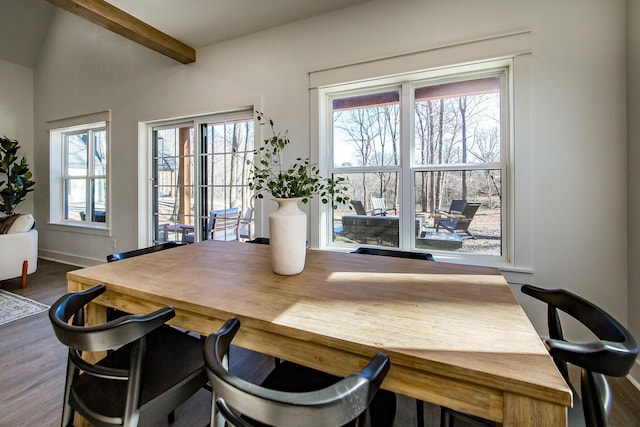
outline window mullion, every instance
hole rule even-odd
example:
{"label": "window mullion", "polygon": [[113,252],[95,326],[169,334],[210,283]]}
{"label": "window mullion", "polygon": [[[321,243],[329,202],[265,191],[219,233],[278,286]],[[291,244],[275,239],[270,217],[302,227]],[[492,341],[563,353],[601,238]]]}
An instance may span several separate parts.
{"label": "window mullion", "polygon": [[401,152],[400,161],[401,170],[400,177],[400,239],[399,241],[401,249],[407,249],[413,240],[412,236],[413,222],[411,219],[414,215],[415,205],[414,201],[413,180],[411,175],[412,153],[412,143],[414,134],[413,127],[414,120],[412,111],[413,97],[412,88],[409,83],[403,83],[401,88],[400,109],[400,148]]}
{"label": "window mullion", "polygon": [[419,172],[423,171],[427,172],[434,171],[469,171],[478,170],[497,169],[501,170],[505,168],[505,162],[493,162],[491,163],[478,163],[456,164],[428,165],[415,166],[411,169],[415,172]]}
{"label": "window mullion", "polygon": [[95,178],[93,177],[94,165],[94,131],[90,129],[87,133],[87,165],[86,188],[86,202],[85,210],[87,213],[86,218],[88,222],[94,222],[95,220],[94,198],[95,184]]}

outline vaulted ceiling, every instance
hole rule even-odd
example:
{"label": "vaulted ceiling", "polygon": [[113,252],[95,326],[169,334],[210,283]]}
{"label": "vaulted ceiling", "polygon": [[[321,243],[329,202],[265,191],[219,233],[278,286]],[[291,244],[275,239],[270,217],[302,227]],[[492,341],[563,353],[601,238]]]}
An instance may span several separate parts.
{"label": "vaulted ceiling", "polygon": [[[354,5],[370,0],[190,0],[186,1],[164,0],[107,0],[114,6],[187,45],[196,49],[219,42]],[[46,36],[49,23],[56,7],[44,0],[0,0],[0,15],[3,19],[0,28],[0,60],[7,61],[30,67],[35,66],[40,48]]]}

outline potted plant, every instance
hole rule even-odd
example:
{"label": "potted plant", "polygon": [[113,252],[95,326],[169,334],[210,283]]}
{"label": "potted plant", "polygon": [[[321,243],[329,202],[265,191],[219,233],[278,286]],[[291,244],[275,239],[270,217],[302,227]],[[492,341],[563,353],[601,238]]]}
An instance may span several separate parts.
{"label": "potted plant", "polygon": [[264,145],[254,152],[256,156],[249,177],[249,188],[255,191],[258,198],[264,198],[264,193],[269,193],[279,205],[278,209],[269,216],[272,268],[277,274],[290,275],[299,273],[304,269],[307,224],[306,215],[298,206],[298,202],[307,203],[313,197],[318,196],[323,204],[332,203],[334,208],[339,204],[349,204],[349,198],[346,193],[348,189],[344,184],[345,178],[340,177],[335,179],[322,177],[317,164],[313,163],[307,158],[297,158],[295,162],[288,167],[284,165],[282,156],[284,149],[291,143],[286,130],[284,134],[276,131],[273,120],[256,110],[258,123],[269,126],[272,136],[264,141]]}
{"label": "potted plant", "polygon": [[34,190],[32,187],[36,184],[32,179],[32,175],[25,157],[18,159],[17,153],[20,147],[18,141],[10,139],[5,136],[0,139],[0,211],[6,215],[10,215],[14,214],[16,206],[25,199],[28,193]]}

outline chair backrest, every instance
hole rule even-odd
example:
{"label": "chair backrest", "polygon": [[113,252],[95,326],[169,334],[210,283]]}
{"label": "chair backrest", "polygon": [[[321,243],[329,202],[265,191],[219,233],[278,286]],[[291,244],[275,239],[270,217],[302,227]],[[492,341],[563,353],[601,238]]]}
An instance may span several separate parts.
{"label": "chair backrest", "polygon": [[[605,375],[619,377],[627,375],[636,360],[639,350],[638,344],[632,335],[615,319],[605,311],[583,298],[568,291],[560,289],[549,290],[529,285],[523,285],[521,289],[524,293],[546,303],[550,338],[545,340],[550,353],[567,382],[571,382],[568,374],[567,363],[582,367],[581,389],[584,418],[587,426],[606,426],[608,409],[610,404],[610,395]],[[578,343],[565,340],[558,311],[562,311],[579,321],[597,337],[596,341]]]}
{"label": "chair backrest", "polygon": [[181,245],[174,241],[169,241],[167,242],[149,247],[119,253],[115,253],[107,256],[107,262],[111,262],[121,260],[138,256],[159,251],[174,248]]}
{"label": "chair backrest", "polygon": [[257,237],[253,239],[246,241],[246,243],[263,244],[269,245],[270,243],[270,239],[266,237]]}
{"label": "chair backrest", "polygon": [[240,221],[239,235],[241,238],[252,239],[253,217],[254,210],[252,207],[248,207]]}
{"label": "chair backrest", "polygon": [[352,205],[357,215],[367,215],[367,213],[362,201],[358,200],[352,200]]}
{"label": "chair backrest", "polygon": [[207,371],[216,399],[212,414],[212,426],[216,417],[222,417],[235,426],[251,426],[256,422],[276,426],[324,426],[341,426],[357,418],[366,410],[376,393],[390,366],[389,358],[382,353],[377,353],[364,369],[341,380],[332,386],[316,391],[300,393],[276,391],[253,384],[231,374],[228,370],[228,352],[232,341],[240,327],[240,321],[231,317],[220,330],[210,335],[205,342],[205,360]]}
{"label": "chair backrest", "polygon": [[[550,348],[550,353],[554,358],[580,366],[589,370],[611,376],[620,377],[628,374],[638,354],[639,347],[633,336],[615,319],[603,310],[585,299],[568,291],[560,289],[549,290],[529,285],[522,285],[522,292],[546,303],[548,307],[548,323],[550,338],[546,340]],[[558,310],[562,311],[579,321],[597,336],[599,341],[583,344],[574,344],[568,347],[562,331]]]}
{"label": "chair backrest", "polygon": [[384,198],[376,198],[372,197],[371,200],[373,215],[382,215],[386,214],[387,209],[386,207],[386,203]]}
{"label": "chair backrest", "polygon": [[436,261],[430,253],[425,253],[402,251],[373,248],[361,247],[351,252],[354,253],[370,255],[375,255],[395,257],[415,259],[430,261]]}
{"label": "chair backrest", "polygon": [[214,210],[210,210],[208,219],[207,223],[206,234],[209,235],[213,229],[216,218],[223,217],[225,218],[230,216],[235,217],[240,215],[240,211],[239,207],[231,207],[233,208]]}
{"label": "chair backrest", "polygon": [[462,211],[462,215],[464,215],[467,219],[471,220],[474,217],[478,210],[481,205],[481,203],[477,202],[466,202],[466,203],[463,210]]}
{"label": "chair backrest", "polygon": [[239,241],[240,237],[240,226],[241,216],[238,208],[236,208],[227,210],[224,214],[213,214],[213,210],[211,216],[212,225],[210,238],[214,240],[233,241]]}
{"label": "chair backrest", "polygon": [[461,214],[464,217],[457,217],[454,221],[455,225],[454,225],[453,229],[457,231],[463,231],[468,230],[470,224],[482,203],[472,202],[467,202],[464,207]]}
{"label": "chair backrest", "polygon": [[451,202],[448,213],[450,213],[461,214],[463,211],[467,203],[466,200],[462,199],[455,199],[451,201]]}
{"label": "chair backrest", "polygon": [[[63,295],[49,308],[49,318],[56,336],[61,342],[73,350],[82,351],[103,351],[117,348],[135,341],[161,326],[175,316],[174,308],[166,307],[145,315],[126,315],[100,325],[85,327],[83,322],[82,309],[90,302],[106,291],[104,284],[99,284],[87,290]],[[94,371],[89,363],[73,360],[83,365],[81,369],[89,371]],[[73,324],[67,323],[74,316]]]}

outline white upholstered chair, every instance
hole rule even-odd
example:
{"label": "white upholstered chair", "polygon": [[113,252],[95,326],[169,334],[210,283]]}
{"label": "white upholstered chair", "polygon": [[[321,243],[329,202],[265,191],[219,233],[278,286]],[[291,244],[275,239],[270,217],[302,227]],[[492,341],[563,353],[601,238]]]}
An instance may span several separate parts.
{"label": "white upholstered chair", "polygon": [[27,275],[35,272],[37,268],[38,242],[38,234],[37,230],[31,228],[33,225],[33,217],[30,215],[25,215],[26,218],[19,222],[17,220],[7,234],[0,234],[0,254],[0,281],[17,277],[21,277],[21,287],[25,289],[27,282]]}

